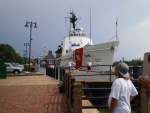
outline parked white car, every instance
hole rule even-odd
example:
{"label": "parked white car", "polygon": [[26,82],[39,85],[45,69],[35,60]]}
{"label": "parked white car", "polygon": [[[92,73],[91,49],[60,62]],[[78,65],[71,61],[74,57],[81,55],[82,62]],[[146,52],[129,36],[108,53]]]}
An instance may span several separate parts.
{"label": "parked white car", "polygon": [[23,69],[20,67],[13,66],[11,63],[5,63],[6,65],[6,72],[9,73],[14,73],[14,75],[19,75],[17,74],[22,73]]}
{"label": "parked white car", "polygon": [[24,65],[20,64],[16,64],[15,67],[19,67],[23,69],[21,70],[24,71]]}

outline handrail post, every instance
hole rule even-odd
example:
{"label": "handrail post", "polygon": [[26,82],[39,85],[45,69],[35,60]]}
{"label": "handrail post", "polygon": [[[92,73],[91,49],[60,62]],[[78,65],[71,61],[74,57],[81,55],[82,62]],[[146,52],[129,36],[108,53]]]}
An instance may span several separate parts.
{"label": "handrail post", "polygon": [[110,67],[110,80],[108,81],[111,81],[111,64]]}
{"label": "handrail post", "polygon": [[82,86],[81,82],[76,82],[74,83],[73,94],[73,112],[70,113],[82,113]]}

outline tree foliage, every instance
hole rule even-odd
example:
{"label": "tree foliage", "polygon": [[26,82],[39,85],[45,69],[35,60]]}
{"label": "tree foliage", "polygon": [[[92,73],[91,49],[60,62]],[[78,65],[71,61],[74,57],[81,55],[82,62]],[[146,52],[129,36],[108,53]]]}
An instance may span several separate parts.
{"label": "tree foliage", "polygon": [[122,61],[116,61],[112,64],[115,66],[120,62],[124,62],[130,66],[141,65],[143,64],[143,60],[140,59],[142,58],[137,59],[133,59],[130,61],[126,61],[123,57]]}
{"label": "tree foliage", "polygon": [[9,62],[22,63],[24,62],[24,60],[14,49],[14,48],[7,44],[0,44],[0,59],[1,59],[5,62]]}

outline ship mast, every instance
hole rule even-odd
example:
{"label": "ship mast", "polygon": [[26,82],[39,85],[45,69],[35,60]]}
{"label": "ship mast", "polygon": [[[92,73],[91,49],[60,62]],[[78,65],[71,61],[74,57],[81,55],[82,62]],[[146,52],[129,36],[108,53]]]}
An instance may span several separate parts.
{"label": "ship mast", "polygon": [[[75,14],[76,13],[72,11],[71,13],[71,10],[69,14],[71,15],[68,17],[63,17],[65,18],[69,18],[70,20],[69,24],[70,22],[69,27],[70,30],[68,31],[72,32],[71,31],[73,27],[74,32],[75,31],[76,25],[77,24],[75,24],[78,19]],[[72,28],[71,25],[71,23],[72,24]],[[70,37],[70,35],[68,36]],[[71,38],[69,38],[69,39],[70,39]],[[70,34],[70,33],[69,33],[69,34]]]}

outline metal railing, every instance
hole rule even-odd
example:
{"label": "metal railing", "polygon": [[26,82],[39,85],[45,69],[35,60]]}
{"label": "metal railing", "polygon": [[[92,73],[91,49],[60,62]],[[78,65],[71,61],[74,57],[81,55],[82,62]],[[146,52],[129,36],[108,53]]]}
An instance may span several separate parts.
{"label": "metal railing", "polygon": [[[76,86],[74,85],[77,81],[75,80],[75,76],[88,76],[86,75],[70,75],[72,74],[68,71],[70,67],[63,68],[59,67],[60,68],[46,68],[46,75],[50,76],[51,77],[60,81],[64,81],[65,92],[68,102],[71,108],[72,106],[73,108],[73,104],[74,104],[76,100],[74,100],[74,95],[75,97],[74,90]],[[82,90],[79,92],[90,92],[92,93],[100,91],[102,92],[104,91],[108,91],[109,94],[111,89],[110,87],[102,87],[98,86],[94,87],[85,87],[86,86],[85,84],[89,82],[85,81],[79,81],[82,83],[82,87],[84,87],[79,90]],[[95,101],[96,100],[106,100],[104,101],[108,100],[108,95],[93,96],[89,96],[82,94],[81,98],[81,102],[83,100]],[[112,65],[99,65],[102,66],[109,66],[109,72],[105,73],[101,73],[98,71],[97,70],[97,74],[91,74],[94,75],[109,75],[110,77],[109,76],[109,81],[107,82],[111,83],[111,75],[113,75],[112,72]],[[86,109],[101,108],[108,108],[108,105],[102,105],[104,104],[96,105],[93,104],[92,106],[82,106],[82,109]],[[138,107],[140,106],[140,102],[137,103],[139,104],[135,104],[138,102],[132,102],[131,105],[131,107]],[[139,95],[134,98],[138,100],[139,102],[140,101],[140,97]],[[138,87],[137,85],[136,87],[139,92],[140,88],[139,85]],[[85,67],[87,66],[83,66],[81,67]],[[95,83],[97,82],[93,82],[91,83]],[[136,82],[138,81],[133,81]]]}
{"label": "metal railing", "polygon": [[[83,88],[81,88],[81,91],[79,91],[81,94],[81,99],[78,100],[74,99],[75,93],[74,95],[74,90],[76,86],[77,85],[74,85],[77,81],[76,82],[74,78],[70,78],[69,80],[69,84],[66,85],[68,85],[67,98],[67,99],[69,102],[70,107],[76,106],[73,104],[76,103],[77,100],[79,103],[79,100],[87,100],[91,102],[92,101],[98,101],[100,102],[99,106],[97,103],[97,105],[91,104],[93,105],[89,105],[83,106],[82,104],[82,109],[102,109],[100,108],[104,109],[102,108],[107,109],[108,107],[109,106],[105,103],[108,101],[108,95],[106,95],[105,94],[107,90],[107,94],[110,94],[111,89],[110,87],[91,87],[93,88],[89,87],[84,87],[83,86],[85,86],[85,83],[90,83],[85,81],[84,82],[83,84],[82,82],[82,86]],[[134,110],[135,107],[135,109],[140,108],[140,95],[139,97],[140,92],[135,98],[131,104],[131,106]],[[101,92],[100,91],[105,95],[91,96],[87,96],[84,92],[87,92],[85,93],[89,92],[94,94],[94,92],[99,92],[97,91]],[[140,91],[140,86],[136,86],[136,88],[138,91],[139,93]],[[110,85],[110,82],[108,82],[109,84],[108,86]],[[132,82],[136,82],[138,81],[134,81]],[[92,84],[94,83],[96,82],[92,82]],[[106,84],[107,84],[107,83],[103,82]]]}
{"label": "metal railing", "polygon": [[[88,91],[93,92],[98,91],[102,91],[102,92],[107,90],[110,94],[111,87],[110,89],[110,87],[108,88],[101,87],[103,88],[82,88],[82,91]],[[93,96],[91,97],[82,97],[82,100],[98,100],[107,99],[108,101],[109,96]],[[83,109],[99,108],[108,108],[108,105],[95,105],[91,106],[82,106]],[[140,104],[139,103],[135,103],[135,102],[131,104],[131,107],[140,107]],[[138,94],[135,98],[136,99],[140,100],[140,98]],[[138,90],[141,88],[137,87],[135,88]]]}
{"label": "metal railing", "polygon": [[46,75],[50,77],[59,81],[62,81],[63,76],[65,75],[65,69],[62,67],[57,67],[53,68],[46,68]]}

